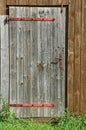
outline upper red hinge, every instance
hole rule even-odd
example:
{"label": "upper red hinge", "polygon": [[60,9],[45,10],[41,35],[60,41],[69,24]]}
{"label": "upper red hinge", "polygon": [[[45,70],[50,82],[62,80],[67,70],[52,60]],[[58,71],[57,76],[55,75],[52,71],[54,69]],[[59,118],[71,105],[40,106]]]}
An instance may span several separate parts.
{"label": "upper red hinge", "polygon": [[7,16],[6,21],[54,21],[56,19],[54,18],[34,18],[22,17],[8,17]]}

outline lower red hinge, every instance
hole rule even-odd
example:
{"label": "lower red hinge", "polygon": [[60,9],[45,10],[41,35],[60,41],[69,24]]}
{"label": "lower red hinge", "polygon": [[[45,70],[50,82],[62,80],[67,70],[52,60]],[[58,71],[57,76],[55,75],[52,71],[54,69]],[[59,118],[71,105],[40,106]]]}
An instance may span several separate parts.
{"label": "lower red hinge", "polygon": [[9,104],[10,107],[54,107],[56,105],[54,104]]}
{"label": "lower red hinge", "polygon": [[6,21],[54,21],[56,19],[54,18],[42,18],[38,17],[40,18],[35,18],[23,17],[8,17],[7,16]]}

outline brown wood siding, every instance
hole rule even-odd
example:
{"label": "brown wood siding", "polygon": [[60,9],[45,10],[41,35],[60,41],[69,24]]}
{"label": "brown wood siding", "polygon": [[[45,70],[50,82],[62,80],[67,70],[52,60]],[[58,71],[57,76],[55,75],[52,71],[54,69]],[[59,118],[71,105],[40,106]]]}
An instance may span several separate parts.
{"label": "brown wood siding", "polygon": [[73,112],[73,108],[74,100],[73,101],[74,97],[73,95],[74,93],[73,89],[74,85],[74,27],[75,27],[74,23],[75,9],[74,11],[75,7],[75,0],[74,0],[72,4],[70,2],[69,7],[69,11],[68,26],[68,30],[69,28],[68,33],[68,68],[67,77],[68,75],[67,81],[68,85],[67,83],[67,91],[68,89],[67,93],[68,99],[67,105],[69,109]]}
{"label": "brown wood siding", "polygon": [[62,2],[65,6],[66,5],[68,4],[68,0],[7,0],[7,5],[60,5]]}
{"label": "brown wood siding", "polygon": [[82,2],[82,39],[81,54],[81,112],[86,112],[86,0],[85,0],[83,1]]}
{"label": "brown wood siding", "polygon": [[2,15],[6,14],[6,0],[2,0],[4,1],[0,0],[0,14]]}
{"label": "brown wood siding", "polygon": [[[86,88],[85,90],[86,82],[86,77],[85,73],[86,69],[85,65],[86,61],[86,12],[86,0],[63,0],[63,4],[66,5],[68,5],[68,63],[67,80],[67,105],[69,109],[73,112],[77,112],[78,113],[81,111],[85,112],[86,110]],[[31,5],[48,6],[55,6],[60,5],[61,7],[62,0],[4,0],[0,0],[0,13],[1,15],[5,15],[7,11],[6,7],[8,6],[6,5]]]}
{"label": "brown wood siding", "polygon": [[74,53],[75,53],[74,56],[75,54],[74,61],[74,70],[75,68],[74,73],[74,112],[75,112],[79,113],[80,111],[80,87],[81,83],[80,78],[80,70],[81,72],[80,67],[80,54],[81,40],[81,0],[75,0],[75,6],[76,4],[75,9],[75,38]]}

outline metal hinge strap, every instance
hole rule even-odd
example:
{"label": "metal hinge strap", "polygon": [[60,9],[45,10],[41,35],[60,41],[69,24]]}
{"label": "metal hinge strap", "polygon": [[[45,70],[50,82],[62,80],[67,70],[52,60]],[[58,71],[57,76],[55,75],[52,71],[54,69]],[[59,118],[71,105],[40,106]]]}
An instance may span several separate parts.
{"label": "metal hinge strap", "polygon": [[54,18],[34,18],[22,17],[8,17],[7,16],[6,21],[54,21],[56,19]]}

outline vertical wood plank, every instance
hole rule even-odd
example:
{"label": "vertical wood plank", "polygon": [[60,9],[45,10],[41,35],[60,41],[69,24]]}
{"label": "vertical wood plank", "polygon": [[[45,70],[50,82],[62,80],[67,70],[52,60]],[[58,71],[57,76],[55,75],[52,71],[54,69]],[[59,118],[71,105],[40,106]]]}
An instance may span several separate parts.
{"label": "vertical wood plank", "polygon": [[[51,63],[50,65],[51,61],[51,46],[52,42],[51,44],[52,39],[51,36],[52,38],[52,33],[51,28],[52,30],[52,26],[53,20],[52,22],[48,21],[46,24],[47,28],[46,29],[47,35],[46,33],[47,41],[47,50],[44,56],[47,57],[47,63],[46,67],[47,75],[47,80],[46,78],[47,82],[47,103],[52,103],[51,98]],[[52,8],[48,8],[48,7],[45,9],[46,13],[47,18],[48,17],[52,17]],[[47,116],[50,115],[51,117],[51,112],[52,108],[47,108]]]}
{"label": "vertical wood plank", "polygon": [[[23,103],[24,101],[24,82],[23,75],[24,67],[23,69],[24,65],[23,67],[24,57],[23,53],[24,39],[24,25],[23,27],[24,23],[25,22],[18,21],[17,24],[17,103]],[[23,7],[19,7],[21,8],[17,8],[17,17],[23,17],[23,12],[24,14],[23,9]],[[18,110],[19,112],[19,116],[22,117],[23,117],[23,108],[19,108]]]}
{"label": "vertical wood plank", "polygon": [[[54,24],[52,21],[51,28],[51,46],[50,44],[51,49],[50,47],[51,51],[50,57],[51,57],[50,61],[50,68],[51,78],[50,82],[51,88],[50,87],[51,90],[51,94],[50,92],[51,98],[51,103],[54,103],[55,92],[54,85],[54,73],[53,75],[54,69],[54,65],[52,64],[51,63],[54,59],[54,38],[55,40],[54,35],[55,31],[54,30]],[[54,8],[52,8],[51,13],[51,17],[53,17],[54,16],[55,18],[54,13]],[[54,116],[55,115],[54,110],[54,108],[52,108],[51,111],[51,116]]]}
{"label": "vertical wood plank", "polygon": [[[37,91],[37,78],[38,72],[37,74],[38,68],[37,69],[38,60],[38,50],[37,35],[37,28],[38,30],[37,25],[37,21],[34,21],[31,23],[32,27],[32,44],[31,42],[32,46],[32,103],[35,103],[33,104],[37,103],[38,99],[36,98],[38,94]],[[30,8],[32,9],[31,12],[31,17],[35,17],[33,18],[37,17],[37,8],[35,7]],[[32,116],[37,117],[37,108],[35,107],[34,109],[33,107]]]}
{"label": "vertical wood plank", "polygon": [[[68,25],[69,29],[68,30],[69,34],[68,32],[68,69],[67,76],[68,74],[67,85],[68,86],[67,89],[68,97],[67,101],[67,105],[70,111],[73,112],[73,106],[74,108],[73,103],[74,103],[73,101],[74,99],[73,98],[74,94],[73,96],[74,92],[73,90],[74,84],[74,37],[75,33],[74,35],[75,23],[75,19],[74,21],[75,15],[75,7],[74,9],[75,4],[75,0],[73,1],[72,2],[71,0],[72,4],[70,3],[69,8],[69,15],[68,22],[69,20]],[[69,2],[71,1],[69,0]]]}
{"label": "vertical wood plank", "polygon": [[[48,67],[48,62],[47,64],[48,58],[48,52],[49,54],[48,45],[48,40],[47,42],[48,38],[48,27],[47,20],[46,22],[42,22],[42,30],[41,28],[42,32],[42,45],[41,43],[42,48],[42,52],[43,52],[43,49],[45,54],[44,56],[43,53],[41,53],[42,59],[41,57],[42,62],[41,60],[42,64],[44,62],[45,65],[44,70],[44,76],[43,74],[44,78],[45,79],[41,79],[45,81],[42,81],[45,83],[43,84],[42,82],[43,86],[44,90],[43,88],[44,95],[43,93],[44,101],[44,103],[48,103],[48,83],[49,85],[48,80],[48,69],[47,71]],[[44,116],[47,117],[48,113],[48,108],[44,108]],[[44,10],[43,17],[47,17],[47,13],[45,12],[47,12],[47,8],[44,8]],[[41,89],[41,94],[42,92],[42,87]],[[49,12],[48,13],[49,15]]]}
{"label": "vertical wood plank", "polygon": [[85,114],[86,110],[86,93],[85,89],[86,85],[86,72],[85,74],[86,68],[86,64],[85,66],[86,58],[86,52],[81,52],[81,112],[84,112]]}
{"label": "vertical wood plank", "polygon": [[86,42],[86,39],[85,41],[86,37],[86,33],[85,35],[86,31],[86,16],[85,18],[86,14],[85,11],[86,13],[86,1],[84,1],[86,0],[82,1],[82,40],[81,53],[81,112],[86,112],[86,99],[85,95],[86,97],[85,90],[85,86],[86,74],[85,76],[86,72],[85,74],[86,67],[85,69],[86,55],[86,44],[85,46]]}
{"label": "vertical wood plank", "polygon": [[[65,89],[66,85],[65,82],[66,84],[65,80],[66,82],[65,78],[66,79],[65,75],[66,77],[65,72],[65,64],[66,66],[65,60],[66,56],[65,58],[66,52],[65,48],[66,50],[66,42],[65,44],[66,38],[65,40],[66,36],[65,33],[66,35],[66,29],[65,31],[66,27],[66,8],[63,8],[63,12],[61,14],[61,8],[59,8],[59,14],[60,14],[59,18],[60,16],[59,20],[60,18],[58,25],[59,30],[58,33],[58,40],[59,38],[58,42],[59,40],[58,46],[59,44],[59,53],[58,57],[63,59],[60,60],[62,61],[59,61],[58,65],[59,64],[58,68],[60,72],[58,76],[59,78],[60,76],[60,79],[58,78],[60,81],[60,86],[58,83],[58,87],[59,89],[57,90],[60,91],[60,96],[59,107],[60,113],[58,114],[62,115],[65,108]],[[59,96],[59,92],[58,93]]]}
{"label": "vertical wood plank", "polygon": [[[27,92],[28,88],[27,90],[28,83],[27,81],[28,75],[28,70],[27,72],[28,68],[28,56],[27,58],[28,54],[27,56],[28,52],[28,48],[27,37],[27,25],[26,21],[23,21],[22,25],[23,27],[23,87],[24,85],[23,94],[23,99],[24,97],[23,101],[24,99],[23,103],[27,103],[28,98],[27,100],[28,94],[28,90]],[[26,13],[27,8],[23,7],[22,8],[22,17],[27,17],[27,11]],[[24,118],[28,117],[28,113],[27,108],[24,107],[23,109],[24,111],[23,116]]]}
{"label": "vertical wood plank", "polygon": [[[8,31],[8,24],[5,23],[6,16],[4,15],[5,16],[0,16],[0,44],[1,48],[0,46],[1,52],[1,56],[0,54],[1,59],[0,63],[1,63],[0,67],[1,65],[1,80],[0,83],[1,81],[0,93],[2,97],[3,99],[4,97],[4,99],[8,104],[9,90],[9,46]],[[5,39],[4,37],[5,35]]]}
{"label": "vertical wood plank", "polygon": [[2,0],[4,1],[0,0],[0,15],[6,15],[6,0]]}
{"label": "vertical wood plank", "polygon": [[[43,27],[42,23],[40,20],[38,23],[38,30],[37,28],[38,35],[37,33],[38,37],[37,35],[38,49],[38,61],[37,65],[38,73],[38,81],[37,86],[38,84],[37,89],[38,93],[37,91],[38,95],[37,97],[38,99],[38,103],[43,103],[43,98],[44,92],[43,88],[44,82],[42,85],[43,80],[42,79],[42,73],[43,73],[39,65],[43,59],[42,58],[42,53],[41,55],[42,51],[42,44],[41,46],[42,42],[42,31],[41,31]],[[41,117],[45,115],[43,115],[44,113],[44,109],[42,108],[38,108],[38,117],[42,116]],[[40,12],[42,8],[40,7],[38,7],[37,14],[38,12],[38,17],[40,17],[41,13]],[[42,90],[42,95],[41,93]],[[43,13],[42,14],[43,16]]]}
{"label": "vertical wood plank", "polygon": [[[17,103],[17,85],[16,87],[17,83],[17,78],[16,73],[17,75],[17,71],[16,68],[17,70],[16,61],[16,51],[17,53],[16,48],[17,48],[16,45],[17,47],[16,39],[17,35],[16,22],[14,21],[15,22],[10,21],[9,24],[9,35],[10,39],[9,40],[10,44],[9,42],[10,46],[10,50],[9,48],[10,52],[10,96],[9,94],[10,98],[10,104]],[[10,8],[9,10],[10,14],[8,15],[12,16],[15,16],[16,14],[16,9],[14,8]],[[10,109],[13,111],[11,112],[16,112],[16,109],[14,108]]]}
{"label": "vertical wood plank", "polygon": [[[58,112],[59,115],[59,109],[60,105],[58,105],[59,104],[60,104],[61,99],[61,95],[60,90],[62,89],[58,89],[62,87],[61,86],[60,81],[59,83],[60,79],[60,69],[57,67],[59,67],[57,63],[56,66],[54,63],[53,66],[53,90],[54,88],[53,92],[54,90],[53,96],[54,94],[54,98],[53,103],[54,101],[57,107],[57,104],[58,106],[58,108],[56,107],[54,109],[54,113],[53,113],[55,117]],[[55,61],[55,58],[60,56],[57,55],[58,51],[57,49],[58,47],[58,43],[60,46],[60,39],[59,35],[60,37],[60,30],[58,34],[58,22],[61,22],[60,21],[60,17],[59,8],[53,8],[53,15],[56,19],[54,23],[53,21],[53,41],[55,41],[51,44],[53,44],[53,59],[51,60]],[[59,80],[57,78],[59,75]],[[59,38],[59,39],[58,41],[58,36]],[[58,19],[58,21],[56,20]]]}
{"label": "vertical wood plank", "polygon": [[[24,27],[24,40],[23,44],[24,44],[23,48],[24,56],[24,76],[23,74],[24,78],[24,103],[30,103],[30,86],[29,88],[30,84],[30,75],[29,77],[30,73],[28,70],[30,69],[30,66],[28,66],[28,59],[30,59],[30,55],[28,54],[31,52],[28,51],[30,46],[29,43],[30,45],[30,39],[29,41],[30,37],[30,27],[29,22],[25,21],[23,24],[25,25],[23,25]],[[24,7],[24,12],[23,10],[24,14],[22,14],[26,17],[29,16],[29,8],[28,7]],[[25,118],[29,116],[30,110],[29,112],[28,108],[24,108],[24,116]],[[30,63],[30,60],[29,61]]]}
{"label": "vertical wood plank", "polygon": [[76,4],[75,9],[75,26],[76,24],[75,29],[75,37],[76,35],[75,40],[75,71],[74,86],[74,112],[79,113],[80,109],[80,92],[81,88],[80,84],[81,86],[80,72],[81,70],[80,69],[81,65],[80,67],[80,62],[81,58],[80,60],[80,54],[81,40],[81,0],[79,0],[75,2],[75,6]]}
{"label": "vertical wood plank", "polygon": [[85,52],[86,50],[86,8],[84,2],[81,3],[83,3],[82,6],[82,43],[81,50]]}
{"label": "vertical wood plank", "polygon": [[[24,49],[24,54],[27,55],[27,62],[26,60],[27,66],[27,70],[25,72],[27,71],[27,86],[26,91],[24,86],[24,92],[26,92],[25,96],[24,97],[25,99],[23,100],[27,102],[25,103],[32,103],[31,100],[32,96],[32,92],[31,79],[32,81],[31,76],[31,52],[32,51],[31,48],[32,50],[31,45],[32,40],[31,42],[32,37],[31,22],[32,21],[29,21],[27,22],[26,23],[25,31],[26,29],[25,33],[26,37],[25,35],[26,40],[25,38],[27,47],[27,54]],[[32,108],[28,108],[26,109],[27,111],[27,116],[25,113],[25,116],[30,117],[32,116],[31,109]],[[26,13],[27,17],[31,17],[30,14],[31,16],[30,11],[31,6],[29,9],[27,6]]]}

